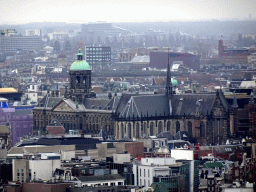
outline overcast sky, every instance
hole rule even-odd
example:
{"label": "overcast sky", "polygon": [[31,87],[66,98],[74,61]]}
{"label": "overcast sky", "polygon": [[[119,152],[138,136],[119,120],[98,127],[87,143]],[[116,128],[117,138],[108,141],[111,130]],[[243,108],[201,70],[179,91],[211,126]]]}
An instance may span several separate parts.
{"label": "overcast sky", "polygon": [[229,19],[249,19],[249,13],[252,19],[256,19],[256,0],[0,0],[0,24],[11,22],[20,24],[23,23],[48,21],[49,22],[60,22],[83,23],[99,21],[118,22],[124,22],[131,21],[133,22],[148,21],[192,20]]}

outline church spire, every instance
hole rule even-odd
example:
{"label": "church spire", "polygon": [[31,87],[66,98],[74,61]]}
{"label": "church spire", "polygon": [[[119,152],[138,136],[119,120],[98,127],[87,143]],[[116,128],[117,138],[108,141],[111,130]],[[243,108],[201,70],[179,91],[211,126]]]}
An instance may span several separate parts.
{"label": "church spire", "polygon": [[168,60],[167,73],[166,88],[166,95],[172,95],[172,88],[171,75],[170,71],[169,56],[169,47],[168,50]]}

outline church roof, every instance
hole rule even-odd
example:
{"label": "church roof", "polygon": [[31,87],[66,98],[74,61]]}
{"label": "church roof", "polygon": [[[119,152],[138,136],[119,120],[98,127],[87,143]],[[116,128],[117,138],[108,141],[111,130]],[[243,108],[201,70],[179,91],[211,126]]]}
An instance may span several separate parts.
{"label": "church roof", "polygon": [[225,110],[228,111],[228,106],[227,102],[224,97],[222,98],[221,93],[217,94],[207,93],[197,93],[193,94],[175,94],[169,97],[165,95],[141,95],[123,94],[120,99],[119,103],[116,110],[118,116],[124,118],[131,118],[149,117],[175,115],[173,116],[194,115],[198,112],[205,116],[210,115],[215,102],[218,96],[219,96],[221,102]]}
{"label": "church roof", "polygon": [[90,65],[84,60],[83,59],[83,53],[82,55],[81,50],[79,50],[79,53],[77,55],[77,60],[71,65],[70,70],[91,70]]}
{"label": "church roof", "polygon": [[185,114],[186,115],[195,115],[196,111],[200,111],[202,115],[207,115],[207,113],[210,114],[216,98],[216,94],[182,94],[180,95],[172,95],[171,100],[172,111],[172,115],[178,115],[180,116]]}
{"label": "church roof", "polygon": [[71,65],[70,70],[91,70],[90,65],[84,60],[78,60],[76,61]]}
{"label": "church roof", "polygon": [[120,103],[117,109],[117,111],[120,117],[130,118],[137,117],[143,117],[149,116],[147,117],[155,116],[164,115],[169,115],[169,106],[168,104],[169,100],[167,96],[165,95],[144,95],[138,96],[126,95],[122,95]]}

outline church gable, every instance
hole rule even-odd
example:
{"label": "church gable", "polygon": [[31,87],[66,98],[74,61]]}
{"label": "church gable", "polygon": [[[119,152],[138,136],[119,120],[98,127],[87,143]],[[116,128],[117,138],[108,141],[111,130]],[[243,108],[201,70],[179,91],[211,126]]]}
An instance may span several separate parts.
{"label": "church gable", "polygon": [[[225,97],[223,98],[220,97],[223,95],[219,96],[221,95],[217,95],[217,96],[214,103],[212,111],[214,116],[222,117],[228,110],[226,105],[227,105]],[[218,93],[221,94],[223,93]]]}
{"label": "church gable", "polygon": [[72,108],[72,107],[68,105],[65,101],[60,102],[53,110],[54,111],[71,112],[75,112]]}

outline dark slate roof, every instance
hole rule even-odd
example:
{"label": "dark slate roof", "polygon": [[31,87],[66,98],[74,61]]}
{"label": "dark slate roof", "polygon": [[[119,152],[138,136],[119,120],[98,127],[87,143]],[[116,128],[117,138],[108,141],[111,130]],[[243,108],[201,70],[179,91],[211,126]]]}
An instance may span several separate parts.
{"label": "dark slate roof", "polygon": [[218,91],[217,89],[217,94],[219,97],[221,101],[221,102],[223,105],[226,111],[228,111],[229,107],[228,102],[224,95],[222,91]]}
{"label": "dark slate roof", "polygon": [[83,103],[86,109],[99,109],[106,110],[110,109],[108,107],[108,105],[112,99],[105,98],[101,99],[97,98],[86,98]]}
{"label": "dark slate roof", "polygon": [[37,145],[76,145],[76,150],[91,149],[96,149],[96,144],[102,142],[98,139],[89,138],[75,137],[65,137],[63,138],[40,138],[37,143]]}
{"label": "dark slate roof", "polygon": [[50,94],[46,94],[42,100],[38,103],[37,107],[53,108],[54,107],[62,100],[64,99],[60,97],[51,97],[51,95]]}
{"label": "dark slate roof", "polygon": [[167,140],[176,140],[175,136],[169,132],[162,132],[156,137],[161,138],[167,138]]}
{"label": "dark slate roof", "polygon": [[120,97],[118,96],[114,96],[116,97],[113,97],[107,105],[107,108],[111,110],[116,110],[117,107],[120,100]]}
{"label": "dark slate roof", "polygon": [[179,140],[184,140],[185,138],[189,140],[190,140],[191,136],[187,131],[178,131],[175,135],[176,139]]}
{"label": "dark slate roof", "polygon": [[84,176],[78,177],[79,180],[83,182],[99,181],[114,180],[120,180],[120,179],[124,180],[124,179],[121,175],[117,174],[111,174],[107,175],[93,176]]}
{"label": "dark slate roof", "polygon": [[149,116],[164,115],[169,115],[169,100],[167,96],[165,95],[146,95],[136,96],[126,95],[123,97],[122,95],[120,103],[117,109],[117,113],[118,113],[120,117],[126,117],[126,118],[135,116],[133,117]]}
{"label": "dark slate roof", "polygon": [[204,115],[210,114],[211,111],[213,106],[216,99],[216,94],[183,94],[179,95],[174,95],[171,97],[172,115],[195,115],[196,111],[198,111],[198,110]]}

